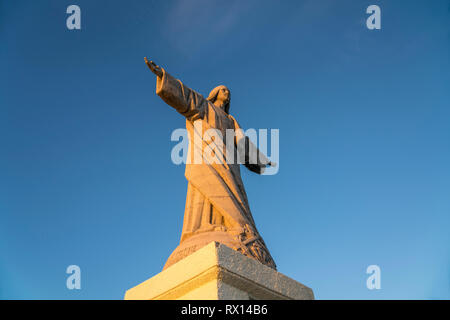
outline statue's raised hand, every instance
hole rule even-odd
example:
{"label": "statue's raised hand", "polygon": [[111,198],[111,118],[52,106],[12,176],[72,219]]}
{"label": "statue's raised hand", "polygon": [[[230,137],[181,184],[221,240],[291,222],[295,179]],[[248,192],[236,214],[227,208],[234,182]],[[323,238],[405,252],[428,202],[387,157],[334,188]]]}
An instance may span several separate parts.
{"label": "statue's raised hand", "polygon": [[162,69],[152,61],[148,61],[148,60],[145,56],[144,58],[145,62],[149,68],[153,73],[159,77],[162,77],[163,75]]}

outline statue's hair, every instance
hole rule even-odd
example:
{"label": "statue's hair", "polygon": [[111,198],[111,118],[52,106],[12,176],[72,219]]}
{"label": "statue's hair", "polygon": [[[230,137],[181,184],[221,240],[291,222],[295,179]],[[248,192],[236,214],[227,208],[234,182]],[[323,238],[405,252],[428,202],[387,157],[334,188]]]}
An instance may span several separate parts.
{"label": "statue's hair", "polygon": [[207,98],[207,100],[211,101],[213,103],[216,101],[218,93],[220,89],[227,89],[229,92],[229,97],[228,101],[224,107],[225,112],[228,114],[229,112],[230,105],[231,93],[229,89],[225,86],[224,85],[220,85],[218,86],[212,90]]}

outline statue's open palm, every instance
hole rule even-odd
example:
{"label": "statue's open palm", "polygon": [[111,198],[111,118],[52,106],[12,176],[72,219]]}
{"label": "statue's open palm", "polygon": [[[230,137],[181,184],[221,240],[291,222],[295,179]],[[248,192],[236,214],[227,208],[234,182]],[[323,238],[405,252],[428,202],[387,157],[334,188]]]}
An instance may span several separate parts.
{"label": "statue's open palm", "polygon": [[145,56],[144,58],[145,62],[149,68],[153,73],[159,77],[162,77],[163,73],[161,68],[152,61],[148,61],[148,60]]}

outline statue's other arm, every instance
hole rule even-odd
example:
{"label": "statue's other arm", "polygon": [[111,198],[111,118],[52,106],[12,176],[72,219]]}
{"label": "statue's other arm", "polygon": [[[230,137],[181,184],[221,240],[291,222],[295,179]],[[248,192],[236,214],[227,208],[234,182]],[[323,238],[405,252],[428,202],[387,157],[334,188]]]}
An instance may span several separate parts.
{"label": "statue's other arm", "polygon": [[251,171],[256,173],[261,174],[265,171],[265,168],[271,166],[275,166],[275,163],[272,163],[253,143],[249,138],[250,137],[245,136],[245,164],[244,162],[245,167]]}
{"label": "statue's other arm", "polygon": [[151,61],[150,62],[145,58],[146,63],[150,69],[157,77],[156,92],[166,103],[174,108],[189,120],[194,121],[200,118],[203,118],[207,109],[207,100],[200,94],[184,85],[181,81],[174,78],[162,68],[158,66]]}
{"label": "statue's other arm", "polygon": [[270,161],[253,143],[248,136],[246,136],[236,120],[232,117],[235,127],[235,142],[238,152],[238,156],[241,160],[240,161],[244,164],[246,168],[253,172],[260,174],[264,172],[266,167],[271,166],[276,166],[276,163]]}

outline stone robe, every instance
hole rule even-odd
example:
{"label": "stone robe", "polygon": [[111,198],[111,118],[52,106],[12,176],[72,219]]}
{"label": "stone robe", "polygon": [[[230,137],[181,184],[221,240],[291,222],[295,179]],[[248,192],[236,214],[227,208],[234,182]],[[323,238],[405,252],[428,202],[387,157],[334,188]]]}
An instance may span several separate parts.
{"label": "stone robe", "polygon": [[[182,233],[180,243],[166,263],[164,269],[212,241],[216,241],[224,244],[275,269],[275,264],[262,238],[258,232],[250,210],[248,201],[240,173],[240,166],[235,157],[238,153],[237,146],[245,140],[248,146],[251,142],[243,134],[236,120],[224,110],[206,99],[201,95],[183,84],[180,80],[175,79],[163,69],[163,77],[157,77],[157,84],[156,93],[168,104],[186,118],[186,126],[189,136],[189,150],[185,173],[188,183],[185,212]],[[257,172],[264,167],[268,160],[263,154],[257,151],[258,156],[256,164],[245,163],[248,168]],[[210,129],[214,129],[220,131],[222,139],[219,141],[213,138],[204,139],[204,133]],[[237,136],[232,136],[231,151],[226,148],[227,129],[233,129]],[[208,149],[222,152],[211,153],[210,161],[206,161],[202,157]],[[234,163],[225,162],[227,155],[234,154]]]}

